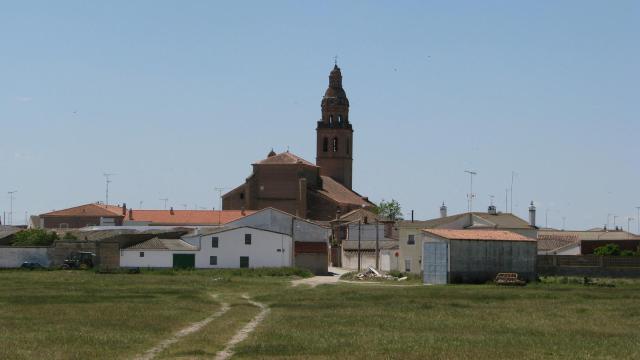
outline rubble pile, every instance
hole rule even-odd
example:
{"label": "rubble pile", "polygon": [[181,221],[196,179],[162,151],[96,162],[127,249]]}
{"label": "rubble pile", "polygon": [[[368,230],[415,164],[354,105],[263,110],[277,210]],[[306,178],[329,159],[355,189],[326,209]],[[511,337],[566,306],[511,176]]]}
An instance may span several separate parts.
{"label": "rubble pile", "polygon": [[402,281],[407,279],[407,277],[398,278],[394,276],[377,271],[374,267],[368,267],[368,269],[355,275],[356,280],[365,280],[378,279],[393,280]]}

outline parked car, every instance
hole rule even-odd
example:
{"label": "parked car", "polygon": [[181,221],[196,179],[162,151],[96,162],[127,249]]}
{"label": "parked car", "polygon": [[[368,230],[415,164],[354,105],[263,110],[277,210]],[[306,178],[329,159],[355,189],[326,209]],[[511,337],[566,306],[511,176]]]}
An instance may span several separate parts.
{"label": "parked car", "polygon": [[31,261],[24,261],[21,265],[20,267],[25,269],[29,269],[30,270],[43,268],[43,266],[37,262]]}

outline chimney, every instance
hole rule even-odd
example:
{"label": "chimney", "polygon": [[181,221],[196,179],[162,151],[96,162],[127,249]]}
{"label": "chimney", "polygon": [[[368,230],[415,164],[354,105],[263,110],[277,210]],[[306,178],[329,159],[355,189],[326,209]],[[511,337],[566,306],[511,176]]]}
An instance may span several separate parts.
{"label": "chimney", "polygon": [[173,215],[175,214],[173,207],[170,207],[170,214]]}
{"label": "chimney", "polygon": [[488,213],[492,215],[497,215],[497,209],[495,205],[489,205],[488,209]]}
{"label": "chimney", "polygon": [[532,200],[529,209],[529,222],[531,226],[535,227],[536,225],[536,208],[534,205],[534,204]]}
{"label": "chimney", "polygon": [[126,203],[123,203],[122,208],[122,214],[123,216],[127,214],[127,210]]}
{"label": "chimney", "polygon": [[411,210],[411,221],[413,224],[414,220],[414,210]]}
{"label": "chimney", "polygon": [[129,220],[133,220],[133,209],[129,209],[128,215],[129,219]]}
{"label": "chimney", "polygon": [[440,206],[440,217],[442,218],[447,217],[447,207],[443,201],[441,208]]}

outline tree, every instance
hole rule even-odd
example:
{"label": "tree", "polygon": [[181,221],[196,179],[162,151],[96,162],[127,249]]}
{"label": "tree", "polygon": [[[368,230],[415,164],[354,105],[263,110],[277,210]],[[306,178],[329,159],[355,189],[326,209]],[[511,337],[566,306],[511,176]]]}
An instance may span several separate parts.
{"label": "tree", "polygon": [[621,253],[619,245],[610,243],[604,246],[598,247],[594,249],[594,253],[595,255],[604,256],[617,256]]}
{"label": "tree", "polygon": [[383,198],[379,204],[376,208],[376,214],[384,218],[394,221],[403,220],[403,215],[401,210],[401,206],[398,201],[393,199],[387,202]]}
{"label": "tree", "polygon": [[49,232],[45,230],[41,229],[27,229],[19,232],[15,234],[14,239],[11,244],[13,246],[47,246],[51,245],[54,241],[59,239],[58,235],[54,232]]}

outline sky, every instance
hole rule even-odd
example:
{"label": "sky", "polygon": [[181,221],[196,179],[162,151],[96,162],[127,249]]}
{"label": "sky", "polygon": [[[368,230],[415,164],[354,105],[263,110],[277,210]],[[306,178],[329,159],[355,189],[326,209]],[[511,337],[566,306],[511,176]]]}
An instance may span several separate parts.
{"label": "sky", "polygon": [[105,173],[112,173],[109,203],[126,203],[130,208],[162,209],[165,197],[175,209],[220,207],[217,189],[238,187],[251,172],[251,163],[263,159],[271,149],[291,152],[315,162],[315,126],[335,55],[342,70],[354,131],[354,189],[374,201],[397,199],[407,217],[412,209],[417,220],[436,217],[443,201],[451,214],[467,211],[470,180],[465,170],[475,170],[473,210],[485,211],[493,196],[499,211],[505,211],[505,190],[513,186],[513,213],[526,219],[529,202],[535,201],[538,225],[579,230],[614,223],[625,226],[640,204],[640,41],[640,3],[633,1],[375,1],[252,1],[27,1],[0,2],[0,212],[10,212],[10,191],[14,191],[13,224],[23,224],[26,216],[105,199]]}

